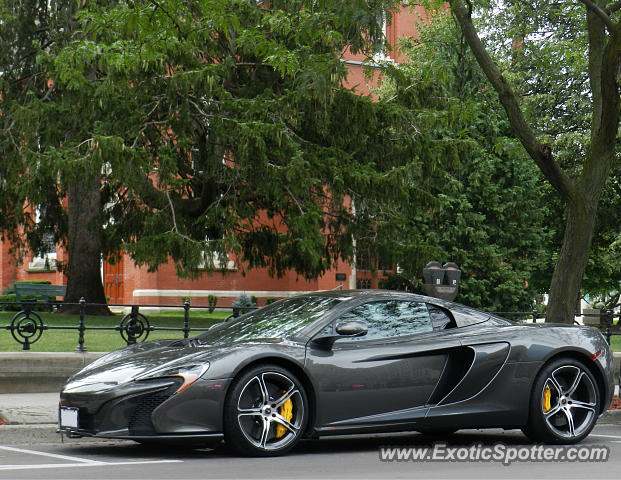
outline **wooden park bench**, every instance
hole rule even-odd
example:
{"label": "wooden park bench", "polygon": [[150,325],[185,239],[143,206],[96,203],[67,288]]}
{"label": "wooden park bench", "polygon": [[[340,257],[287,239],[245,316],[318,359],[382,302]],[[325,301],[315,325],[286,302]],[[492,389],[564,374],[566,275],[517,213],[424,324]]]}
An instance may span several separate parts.
{"label": "wooden park bench", "polygon": [[34,283],[15,283],[14,286],[17,302],[22,304],[22,309],[26,309],[28,304],[31,308],[35,305],[31,305],[40,303],[35,299],[22,299],[22,296],[31,295],[35,295],[43,297],[45,304],[50,312],[54,306],[58,307],[63,302],[55,298],[58,296],[64,297],[66,294],[66,286],[61,285],[57,285]]}

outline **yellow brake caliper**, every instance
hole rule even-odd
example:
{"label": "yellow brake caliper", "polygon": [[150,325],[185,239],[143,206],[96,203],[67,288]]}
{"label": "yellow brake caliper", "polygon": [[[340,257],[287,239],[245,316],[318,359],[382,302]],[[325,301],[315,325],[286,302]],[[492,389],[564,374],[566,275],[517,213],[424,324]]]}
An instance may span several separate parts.
{"label": "yellow brake caliper", "polygon": [[544,412],[548,412],[551,408],[551,391],[548,385],[546,385],[546,386],[543,393],[543,406]]}
{"label": "yellow brake caliper", "polygon": [[[291,399],[287,399],[282,405],[279,409],[280,415],[288,422],[290,422],[293,416],[293,404]],[[280,424],[277,424],[276,433],[276,437],[279,438],[283,437],[287,431],[286,427]]]}

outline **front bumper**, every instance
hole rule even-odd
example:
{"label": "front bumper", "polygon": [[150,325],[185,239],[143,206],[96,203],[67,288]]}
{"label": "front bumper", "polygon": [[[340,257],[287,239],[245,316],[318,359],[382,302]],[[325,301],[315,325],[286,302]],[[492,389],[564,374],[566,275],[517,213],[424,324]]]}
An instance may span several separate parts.
{"label": "front bumper", "polygon": [[[141,441],[165,441],[209,444],[222,439],[222,420],[224,397],[230,380],[205,380],[201,379],[177,394],[181,380],[175,377],[144,381],[132,382],[117,386],[85,385],[73,386],[69,384],[61,393],[61,398],[59,407],[59,431],[73,437],[91,437],[125,439]],[[60,411],[62,407],[77,407],[77,426],[62,425]]]}

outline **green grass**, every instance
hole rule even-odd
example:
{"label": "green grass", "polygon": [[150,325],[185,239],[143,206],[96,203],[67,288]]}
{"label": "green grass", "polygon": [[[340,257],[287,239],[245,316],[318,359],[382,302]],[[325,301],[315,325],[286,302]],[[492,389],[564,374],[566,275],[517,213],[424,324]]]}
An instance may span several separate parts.
{"label": "green grass", "polygon": [[[41,338],[30,346],[30,351],[37,352],[73,352],[78,344],[78,330],[55,330],[49,329],[42,332]],[[84,345],[87,350],[93,352],[110,351],[125,346],[125,342],[118,331],[112,330],[86,330],[84,334]],[[0,312],[0,351],[9,352],[22,351],[22,345],[14,340],[9,330],[2,328],[10,324],[16,312]],[[209,314],[206,310],[190,312],[189,328],[206,328],[226,318],[232,312],[219,310]],[[184,311],[145,314],[151,326],[182,328],[184,323]],[[37,312],[46,326],[66,326],[77,327],[79,323],[79,316],[42,312]],[[85,316],[85,327],[116,327],[121,321],[124,315],[117,314],[108,317],[94,316]],[[149,333],[148,340],[172,338],[183,338],[183,331],[153,331]],[[196,335],[202,332],[191,332],[190,336]]]}

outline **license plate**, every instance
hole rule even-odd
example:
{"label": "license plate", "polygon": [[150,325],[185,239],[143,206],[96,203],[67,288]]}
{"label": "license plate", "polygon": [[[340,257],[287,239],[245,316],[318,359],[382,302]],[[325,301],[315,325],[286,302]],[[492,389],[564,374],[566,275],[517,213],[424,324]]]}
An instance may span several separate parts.
{"label": "license plate", "polygon": [[61,429],[70,428],[78,428],[78,408],[72,407],[60,407],[59,423]]}

